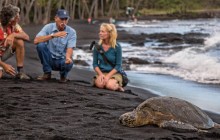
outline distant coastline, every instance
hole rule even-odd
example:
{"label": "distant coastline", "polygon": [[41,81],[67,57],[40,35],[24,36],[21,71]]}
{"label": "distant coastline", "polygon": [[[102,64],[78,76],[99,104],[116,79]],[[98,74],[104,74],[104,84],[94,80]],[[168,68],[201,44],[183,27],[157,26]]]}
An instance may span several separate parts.
{"label": "distant coastline", "polygon": [[[206,18],[219,18],[220,16],[220,10],[216,10],[214,9],[212,10],[204,10],[192,11],[184,13],[180,13],[164,14],[148,14],[137,17],[140,20],[151,20],[155,19],[162,20],[181,19],[189,19]],[[118,18],[121,19],[126,19],[124,18]]]}

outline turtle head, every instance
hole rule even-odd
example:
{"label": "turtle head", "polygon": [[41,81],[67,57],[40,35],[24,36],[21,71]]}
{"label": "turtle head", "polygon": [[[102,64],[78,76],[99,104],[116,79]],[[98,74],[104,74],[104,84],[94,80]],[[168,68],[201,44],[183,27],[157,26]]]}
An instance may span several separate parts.
{"label": "turtle head", "polygon": [[128,112],[120,116],[119,120],[121,124],[129,127],[136,127],[146,125],[151,123],[152,121],[151,117],[150,112],[149,112],[146,110],[140,110],[139,108],[132,111],[133,112]]}
{"label": "turtle head", "polygon": [[136,119],[136,114],[133,110],[132,112],[128,112],[124,114],[122,114],[119,118],[120,124],[130,127],[136,127],[137,126],[136,123],[137,117]]}

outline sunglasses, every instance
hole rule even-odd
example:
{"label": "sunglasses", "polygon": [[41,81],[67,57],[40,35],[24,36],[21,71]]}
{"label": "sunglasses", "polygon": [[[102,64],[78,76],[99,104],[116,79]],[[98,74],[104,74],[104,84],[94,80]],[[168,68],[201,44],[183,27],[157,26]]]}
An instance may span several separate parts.
{"label": "sunglasses", "polygon": [[68,20],[70,18],[61,18],[59,19],[63,21],[64,20]]}

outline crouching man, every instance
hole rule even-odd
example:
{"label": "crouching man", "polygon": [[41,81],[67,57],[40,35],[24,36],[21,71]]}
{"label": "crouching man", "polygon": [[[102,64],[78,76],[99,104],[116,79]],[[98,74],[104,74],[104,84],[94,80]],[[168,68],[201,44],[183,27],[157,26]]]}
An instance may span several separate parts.
{"label": "crouching man", "polygon": [[37,79],[40,80],[50,80],[51,78],[52,70],[61,72],[60,73],[60,82],[66,82],[68,73],[69,73],[73,66],[72,53],[73,55],[73,48],[75,48],[76,44],[76,38],[77,38],[75,30],[69,26],[67,24],[69,20],[69,15],[67,11],[63,9],[61,9],[57,11],[57,12],[54,19],[55,21],[54,23],[50,23],[44,26],[42,30],[37,34],[35,40],[34,38],[34,42],[37,46],[37,50],[39,58],[40,58],[43,69],[44,74],[43,75],[38,77]]}

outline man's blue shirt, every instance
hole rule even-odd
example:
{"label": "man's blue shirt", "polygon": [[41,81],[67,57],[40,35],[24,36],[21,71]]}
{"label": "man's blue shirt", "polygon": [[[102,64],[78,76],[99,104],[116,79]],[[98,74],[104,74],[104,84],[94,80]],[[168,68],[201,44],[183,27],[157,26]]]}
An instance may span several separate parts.
{"label": "man's blue shirt", "polygon": [[[76,37],[77,39],[76,31],[72,28],[71,27],[66,25],[65,30],[63,30],[67,32],[67,35],[64,37],[59,37],[53,38],[49,40],[46,42],[44,43],[47,43],[47,46],[52,56],[52,58],[58,59],[63,58],[65,58],[66,54],[66,49],[68,48],[72,48],[76,47]],[[36,35],[36,37],[49,35],[53,33],[59,32],[59,30],[57,28],[56,23],[50,23],[46,25],[45,25],[41,31]]]}

